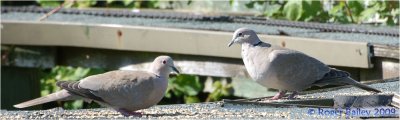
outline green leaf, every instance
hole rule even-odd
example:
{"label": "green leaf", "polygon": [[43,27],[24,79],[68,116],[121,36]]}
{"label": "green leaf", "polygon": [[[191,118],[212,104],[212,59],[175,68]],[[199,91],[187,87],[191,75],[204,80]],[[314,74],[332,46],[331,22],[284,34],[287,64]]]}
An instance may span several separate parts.
{"label": "green leaf", "polygon": [[[151,8],[159,8],[161,3],[159,2],[161,1],[155,0],[149,0],[151,1],[147,1],[147,5],[144,7]],[[190,4],[192,2],[190,1],[189,0],[187,4]]]}
{"label": "green leaf", "polygon": [[77,2],[76,0],[77,7],[80,8],[86,8],[96,5],[97,1],[95,0],[78,0]]}
{"label": "green leaf", "polygon": [[261,5],[265,3],[265,1],[264,1],[259,0],[255,2],[260,5]]}
{"label": "green leaf", "polygon": [[167,90],[165,94],[166,99],[167,98],[171,98],[172,96],[168,89]]}
{"label": "green leaf", "polygon": [[280,10],[282,6],[277,4],[272,5],[268,6],[265,12],[264,13],[265,16],[270,17],[280,12]]}
{"label": "green leaf", "polygon": [[331,15],[337,16],[335,15],[340,14],[342,13],[345,6],[343,2],[340,3],[334,6],[333,7],[329,12],[330,16]]}
{"label": "green leaf", "polygon": [[364,9],[363,1],[361,0],[351,0],[346,2],[348,2],[348,5],[352,13],[352,15],[356,17],[359,16]]}
{"label": "green leaf", "polygon": [[391,11],[390,10],[390,14],[394,17],[395,17],[399,18],[400,12],[400,8],[397,8],[395,9]]}
{"label": "green leaf", "polygon": [[342,23],[349,23],[351,20],[348,16],[346,12],[347,11],[345,7],[345,1],[340,1],[339,3],[334,6],[333,7],[328,13],[332,18],[329,18],[333,20],[331,21],[334,21]]}
{"label": "green leaf", "polygon": [[290,0],[292,1],[288,1],[285,5],[283,9],[283,13],[288,20],[292,20],[296,21],[300,19],[303,13],[302,5],[302,1],[294,0]]}
{"label": "green leaf", "polygon": [[369,9],[364,10],[361,14],[359,19],[362,21],[366,20],[370,18],[377,13],[377,9],[373,8],[369,8]]}
{"label": "green leaf", "polygon": [[142,1],[138,0],[140,1],[135,1],[134,4],[134,8],[141,8],[141,3],[144,1]]}
{"label": "green leaf", "polygon": [[127,6],[134,2],[134,0],[123,0],[124,7],[125,6]]}
{"label": "green leaf", "polygon": [[109,4],[115,1],[116,0],[106,0],[106,3]]}
{"label": "green leaf", "polygon": [[199,98],[196,96],[185,96],[184,99],[186,104],[191,103],[196,103],[200,102]]}
{"label": "green leaf", "polygon": [[54,0],[56,1],[50,0],[36,0],[37,3],[41,5],[41,7],[56,7],[60,6],[61,2],[61,1]]}
{"label": "green leaf", "polygon": [[45,96],[51,93],[48,89],[48,87],[46,90],[46,87],[43,91],[42,89],[40,93],[42,95],[40,96]]}
{"label": "green leaf", "polygon": [[388,1],[381,1],[377,3],[374,7],[377,7],[378,12],[379,11],[383,11],[388,8],[388,3],[387,5]]}
{"label": "green leaf", "polygon": [[396,25],[392,17],[389,17],[387,21],[386,20],[386,25],[390,25],[391,26]]}
{"label": "green leaf", "polygon": [[190,5],[193,1],[192,0],[188,0],[187,5]]}
{"label": "green leaf", "polygon": [[70,0],[65,0],[63,4],[64,4],[63,7],[66,8],[72,8],[74,6],[75,2]]}
{"label": "green leaf", "polygon": [[254,4],[257,2],[254,1],[250,1],[250,2],[245,4],[246,7],[249,8],[254,8]]}
{"label": "green leaf", "polygon": [[83,100],[76,100],[74,101],[69,101],[65,102],[64,107],[64,108],[71,109],[81,109],[83,106]]}
{"label": "green leaf", "polygon": [[304,0],[302,3],[303,8],[304,12],[302,15],[302,16],[301,20],[308,21],[312,20],[313,19],[316,17],[320,17],[319,14],[321,14],[323,11],[322,5],[320,1],[310,0]]}
{"label": "green leaf", "polygon": [[185,98],[189,96],[194,96],[198,95],[199,92],[202,91],[203,86],[202,85],[198,77],[199,76],[179,74],[178,76],[170,78],[167,90],[166,97],[169,98],[171,97],[171,93],[175,95],[176,97],[180,98],[180,97],[184,98],[185,101],[188,100],[190,101],[194,99],[190,98]]}
{"label": "green leaf", "polygon": [[177,88],[181,90],[182,90],[182,92],[188,95],[197,95],[199,91],[203,90],[202,89],[202,86],[200,82],[198,77],[193,75],[180,75],[176,77],[178,78],[177,79],[176,83],[178,84]]}
{"label": "green leaf", "polygon": [[231,94],[230,91],[232,87],[232,85],[230,84],[222,84],[222,82],[220,81],[215,81],[213,84],[213,88],[215,88],[213,92],[209,94],[209,95],[206,100],[206,102],[215,101],[221,100],[221,98],[225,96],[229,96]]}

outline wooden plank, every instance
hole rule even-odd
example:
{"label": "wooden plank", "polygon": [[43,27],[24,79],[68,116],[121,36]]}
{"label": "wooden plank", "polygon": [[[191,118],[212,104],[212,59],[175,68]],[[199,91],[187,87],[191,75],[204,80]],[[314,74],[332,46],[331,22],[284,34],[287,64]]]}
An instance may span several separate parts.
{"label": "wooden plank", "polygon": [[394,107],[400,108],[400,95],[396,93],[395,93],[392,99],[391,105],[396,106]]}
{"label": "wooden plank", "polygon": [[377,44],[374,44],[373,46],[374,56],[388,58],[390,58],[399,60],[399,46],[393,46]]}
{"label": "wooden plank", "polygon": [[[81,48],[73,47],[57,47],[57,54],[60,58],[58,60],[59,64],[71,66],[80,66],[85,67],[109,69],[111,70],[120,68],[126,70],[147,70],[154,58],[160,55],[165,55],[165,53],[144,52],[136,51],[107,50],[105,49]],[[199,56],[176,54],[166,54],[173,58],[175,64],[182,74],[189,74],[209,76],[228,77],[248,77],[247,72],[241,60],[240,59],[228,58],[213,57],[207,56]]]}
{"label": "wooden plank", "polygon": [[[2,29],[3,34],[2,39],[2,44],[33,45],[64,46],[87,47],[93,48],[112,49],[134,51],[141,51],[171,53],[220,57],[237,58],[241,58],[240,53],[240,47],[236,45],[228,49],[227,45],[231,39],[232,33],[228,32],[180,29],[134,26],[129,26],[115,25],[67,23],[57,22],[38,22],[2,21],[3,28]],[[322,40],[307,38],[302,38],[282,36],[264,35],[259,35],[262,40],[273,44],[301,51],[320,60],[329,65],[340,66],[364,68],[372,68],[371,59],[370,46],[368,43],[350,42],[331,40]]]}
{"label": "wooden plank", "polygon": [[[17,67],[1,66],[1,74],[2,72],[1,78],[2,82],[1,83],[1,109],[13,110],[18,109],[13,107],[13,105],[32,99],[39,97],[40,97],[40,81],[39,81],[41,77],[40,74],[40,69],[36,68],[27,68]],[[40,109],[41,105],[37,106],[35,106],[27,108],[23,108],[26,110],[31,109]]]}

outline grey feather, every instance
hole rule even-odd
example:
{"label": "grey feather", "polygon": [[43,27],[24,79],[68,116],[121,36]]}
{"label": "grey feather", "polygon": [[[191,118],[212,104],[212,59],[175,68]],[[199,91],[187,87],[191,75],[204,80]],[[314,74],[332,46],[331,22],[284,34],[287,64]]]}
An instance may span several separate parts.
{"label": "grey feather", "polygon": [[360,88],[364,90],[376,93],[382,92],[381,91],[363,84],[351,78],[349,73],[345,71],[339,70],[332,68],[331,68],[330,72],[326,74],[323,78],[319,80],[312,84],[317,86],[334,85],[352,85],[356,87]]}
{"label": "grey feather", "polygon": [[99,102],[106,102],[103,99],[93,94],[91,90],[89,89],[81,88],[79,85],[80,81],[59,81],[55,84],[58,86],[66,90],[75,95],[80,96],[84,98],[86,98],[98,101]]}
{"label": "grey feather", "polygon": [[18,104],[14,105],[14,107],[19,108],[23,108],[37,105],[49,102],[55,101],[59,101],[72,100],[78,99],[81,97],[75,96],[71,94],[67,91],[66,90],[62,90],[42,97],[31,100]]}

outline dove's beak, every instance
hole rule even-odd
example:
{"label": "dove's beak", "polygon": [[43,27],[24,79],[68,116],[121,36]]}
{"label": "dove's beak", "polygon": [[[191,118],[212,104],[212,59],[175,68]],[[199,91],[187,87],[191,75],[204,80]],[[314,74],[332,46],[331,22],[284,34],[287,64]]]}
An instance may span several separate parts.
{"label": "dove's beak", "polygon": [[228,44],[228,48],[229,47],[235,43],[235,39],[234,39]]}
{"label": "dove's beak", "polygon": [[180,73],[176,67],[172,66],[171,65],[172,70],[178,74]]}

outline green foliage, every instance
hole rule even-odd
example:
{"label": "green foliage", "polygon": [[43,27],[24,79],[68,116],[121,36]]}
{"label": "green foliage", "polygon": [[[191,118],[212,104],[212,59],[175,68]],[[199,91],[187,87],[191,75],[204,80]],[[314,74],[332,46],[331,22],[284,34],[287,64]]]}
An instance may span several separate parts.
{"label": "green foliage", "polygon": [[64,7],[69,8],[75,7],[78,8],[86,8],[91,7],[95,5],[96,5],[97,1],[98,0],[68,0],[64,1],[52,0],[36,0],[38,4],[39,4],[43,7],[54,7],[52,8],[60,6],[63,2],[64,3]]}
{"label": "green foliage", "polygon": [[35,1],[43,7],[59,7],[57,6],[61,5],[62,2],[61,1],[53,0],[37,0]]}
{"label": "green foliage", "polygon": [[[40,81],[41,92],[41,96],[44,96],[49,94],[60,90],[60,89],[56,84],[57,81],[77,81],[83,78],[88,76],[105,72],[105,71],[101,69],[85,68],[79,67],[61,66],[57,66],[53,68],[52,68],[50,72],[48,73],[44,73],[46,74]],[[68,109],[73,109],[82,108],[83,102],[82,100],[80,100],[76,101],[66,102],[63,106]]]}
{"label": "green foliage", "polygon": [[[214,80],[212,84],[212,89],[213,89],[211,93],[205,93],[201,91],[203,91],[205,86],[203,81],[200,80],[199,76],[191,75],[187,75],[181,74],[177,76],[170,78],[169,83],[165,97],[166,98],[171,99],[174,97],[180,101],[179,99],[183,99],[184,103],[189,103],[208,102],[221,100],[224,97],[228,97],[232,96],[232,92],[233,86],[229,83],[224,83],[220,81],[222,80]],[[204,97],[201,96],[204,95],[208,95]]]}
{"label": "green foliage", "polygon": [[195,95],[197,95],[202,91],[203,87],[203,86],[200,81],[198,76],[181,74],[177,76],[169,79],[169,83],[165,97],[167,98],[171,98],[173,93],[174,96],[181,97],[183,96],[185,103],[193,103],[200,102],[199,98]]}
{"label": "green foliage", "polygon": [[206,102],[216,101],[221,100],[222,97],[232,96],[231,95],[232,92],[229,92],[233,89],[232,84],[222,84],[222,82],[220,81],[214,81],[213,85],[214,89],[212,93],[210,93],[206,100]]}
{"label": "green foliage", "polygon": [[346,13],[346,8],[344,0],[343,2],[340,2],[329,11],[328,12],[329,15],[331,16],[330,21],[334,21],[342,23],[347,23],[351,22],[350,18],[348,17]]}
{"label": "green foliage", "polygon": [[400,19],[399,18],[399,1],[387,1],[381,2],[383,1],[372,0],[366,9],[360,13],[358,21],[359,22],[363,21],[377,14],[379,15],[379,18],[385,18],[387,19],[386,24],[390,25],[394,25],[394,18]]}
{"label": "green foliage", "polygon": [[301,20],[305,21],[309,21],[318,19],[322,19],[326,20],[328,14],[324,14],[322,4],[320,1],[312,0],[304,0],[302,3],[303,9],[304,9]]}
{"label": "green foliage", "polygon": [[387,19],[385,24],[392,25],[399,24],[397,20],[399,19],[399,1],[389,1],[371,0],[365,8],[364,2],[366,1],[358,0],[338,1],[334,1],[331,9],[327,11],[323,9],[323,5],[321,1],[315,0],[296,0],[282,1],[273,0],[269,1],[251,1],[244,5],[249,8],[253,8],[255,4],[259,4],[267,6],[263,15],[270,18],[280,19],[284,19],[296,21],[304,21],[327,22],[352,23],[361,23],[376,15],[382,19]]}
{"label": "green foliage", "polygon": [[153,8],[157,9],[164,8],[163,5],[171,5],[175,3],[180,4],[183,2],[186,2],[186,5],[190,5],[193,1],[191,0],[179,1],[175,1],[155,0],[107,0],[103,1],[95,0],[68,0],[60,1],[42,0],[38,0],[36,1],[40,6],[45,7],[57,7],[63,3],[64,1],[64,7],[67,8],[81,8],[96,7],[117,8]]}
{"label": "green foliage", "polygon": [[[323,11],[322,3],[320,1],[310,0],[292,0],[280,5],[275,3],[275,4],[270,5],[275,9],[268,9],[272,11],[273,12],[266,12],[265,16],[270,17],[272,17],[271,16],[280,18],[279,17],[279,15],[283,15],[285,19],[296,21],[307,21],[326,20],[328,19],[327,13]],[[282,14],[277,14],[278,16],[272,16],[275,14],[273,13],[280,13]],[[282,12],[278,11],[282,9]]]}
{"label": "green foliage", "polygon": [[97,1],[98,0],[78,0],[73,3],[74,4],[73,7],[82,8],[86,8],[96,5]]}
{"label": "green foliage", "polygon": [[123,0],[124,7],[125,6],[127,6],[134,2],[134,0]]}
{"label": "green foliage", "polygon": [[[392,1],[370,0],[367,6],[364,5],[365,1],[361,0],[341,0],[333,1],[331,10],[323,10],[323,3],[319,0],[290,0],[286,1],[276,0],[261,1],[257,0],[250,0],[248,3],[244,4],[247,8],[254,8],[256,4],[260,6],[266,6],[265,10],[262,14],[267,17],[277,19],[284,19],[296,21],[330,22],[347,23],[361,23],[367,20],[372,17],[377,15],[377,17],[386,20],[385,24],[390,25],[394,25],[399,24],[399,1]],[[183,2],[181,1],[172,1],[150,0],[108,0],[104,1],[90,0],[73,0],[73,3],[64,5],[68,8],[71,7],[83,8],[92,7],[106,7],[129,8],[157,8],[155,9],[164,8],[161,4],[172,4],[175,2]],[[56,7],[60,5],[63,1],[37,0],[37,3],[44,7]],[[235,0],[229,0],[229,4],[232,5]],[[192,0],[188,0],[187,3],[189,6],[192,2]],[[72,1],[72,0],[66,0],[64,3]],[[101,2],[106,4],[96,4]]]}
{"label": "green foliage", "polygon": [[265,11],[264,14],[266,17],[271,17],[278,18],[283,14],[282,11],[283,7],[282,9],[281,5],[277,4],[270,4]]}
{"label": "green foliage", "polygon": [[290,0],[292,1],[288,1],[284,7],[283,10],[284,16],[285,14],[286,19],[291,20],[297,21],[301,18],[304,11],[303,12],[302,1],[294,0]]}

